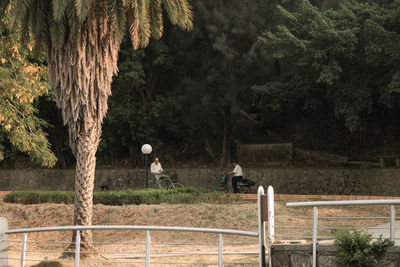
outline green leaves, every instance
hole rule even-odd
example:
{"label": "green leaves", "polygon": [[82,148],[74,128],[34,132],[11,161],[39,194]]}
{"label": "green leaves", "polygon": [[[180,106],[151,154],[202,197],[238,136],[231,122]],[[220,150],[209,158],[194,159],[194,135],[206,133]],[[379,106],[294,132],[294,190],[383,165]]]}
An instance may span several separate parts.
{"label": "green leaves", "polygon": [[11,145],[13,149],[28,154],[31,160],[40,165],[50,167],[54,166],[57,160],[51,149],[44,129],[48,127],[48,124],[37,116],[38,111],[36,101],[40,96],[48,94],[47,71],[45,67],[39,64],[27,61],[32,55],[29,53],[30,45],[25,46],[19,45],[16,39],[18,32],[8,33],[4,31],[4,23],[7,21],[9,13],[0,21],[0,129],[0,150],[7,146]]}
{"label": "green leaves", "polygon": [[368,264],[377,263],[377,259],[384,250],[386,248],[394,245],[394,242],[389,239],[385,238],[379,237],[377,241],[372,242],[372,235],[363,231],[354,229],[350,231],[340,230],[333,231],[335,238],[335,245],[337,246],[339,254],[337,257],[337,262],[347,267],[360,267],[365,266]]}
{"label": "green leaves", "polygon": [[[282,6],[277,6],[278,18],[277,26],[272,30],[267,31],[260,37],[260,41],[266,61],[276,61],[277,77],[272,77],[270,83],[275,80],[295,84],[308,84],[306,90],[321,97],[321,102],[326,101],[332,104],[337,118],[344,118],[346,127],[352,132],[360,130],[365,119],[380,108],[379,104],[383,103],[388,107],[399,97],[395,90],[397,82],[389,79],[398,77],[393,74],[399,71],[400,50],[398,46],[400,35],[393,27],[393,23],[400,23],[399,18],[394,15],[394,9],[380,2],[371,1],[345,0],[335,9],[320,10],[308,1],[299,1],[297,7],[289,11]],[[299,101],[308,101],[301,98],[305,95],[299,95]]]}
{"label": "green leaves", "polygon": [[[212,192],[207,190],[194,188],[180,188],[168,190],[164,189],[157,190],[148,188],[150,189],[115,191],[95,191],[93,195],[93,204],[114,205],[128,205],[159,204],[164,203],[177,204],[202,203],[200,202],[211,203],[230,203],[237,199],[225,196],[227,195],[220,192]],[[30,204],[51,203],[57,203],[72,204],[74,201],[74,196],[73,192],[67,191],[16,191],[8,194],[4,197],[4,201],[8,203]]]}

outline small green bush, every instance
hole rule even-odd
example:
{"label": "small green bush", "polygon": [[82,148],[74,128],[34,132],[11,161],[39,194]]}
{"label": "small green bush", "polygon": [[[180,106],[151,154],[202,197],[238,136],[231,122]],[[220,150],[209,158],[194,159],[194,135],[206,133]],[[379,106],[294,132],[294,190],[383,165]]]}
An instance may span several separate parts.
{"label": "small green bush", "polygon": [[[233,198],[220,192],[215,192],[203,189],[187,188],[178,188],[180,189],[166,190],[147,189],[135,190],[111,191],[95,191],[93,195],[93,204],[116,205],[123,205],[156,204],[164,203],[177,204],[184,204],[204,202],[213,203],[227,203],[237,199],[238,198]],[[74,192],[70,191],[18,191],[7,194],[4,198],[4,202],[12,203],[27,204],[54,203],[72,204],[74,200]]]}
{"label": "small green bush", "polygon": [[53,203],[63,203],[68,204],[73,203],[74,197],[73,192],[59,191],[19,191],[15,192],[8,193],[4,198],[4,202],[12,203],[27,204]]}
{"label": "small green bush", "polygon": [[394,242],[387,238],[383,239],[381,235],[376,241],[372,242],[372,235],[364,231],[354,230],[349,231],[341,230],[336,230],[332,232],[335,237],[335,245],[337,246],[339,254],[337,258],[337,263],[350,267],[360,267],[364,266],[368,263],[377,263],[377,260],[388,246],[394,246]]}

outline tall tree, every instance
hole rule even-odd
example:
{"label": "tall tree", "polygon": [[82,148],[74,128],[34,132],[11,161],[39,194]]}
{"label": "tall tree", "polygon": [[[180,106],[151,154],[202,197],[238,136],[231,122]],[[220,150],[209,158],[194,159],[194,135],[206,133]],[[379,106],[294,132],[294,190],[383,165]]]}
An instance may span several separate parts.
{"label": "tall tree", "polygon": [[[0,131],[0,162],[6,157],[11,154],[9,151],[16,150],[26,153],[34,163],[44,166],[51,167],[56,163],[57,159],[51,150],[44,128],[47,124],[37,116],[37,100],[40,96],[49,94],[49,92],[46,68],[40,60],[31,60],[30,45],[24,46],[18,43],[18,34],[15,32],[9,32],[6,25],[8,24],[10,17],[10,11],[4,1],[0,1],[0,14],[4,14],[0,19],[0,122],[1,126]],[[4,157],[3,148],[9,152]]]}
{"label": "tall tree", "polygon": [[[64,122],[68,125],[70,145],[76,158],[74,224],[79,225],[90,225],[92,218],[92,201],[96,160],[95,156],[100,139],[102,122],[107,110],[107,100],[111,93],[111,84],[113,75],[117,73],[117,59],[121,40],[125,32],[125,26],[128,25],[131,41],[134,49],[147,46],[150,37],[161,38],[163,30],[163,8],[166,12],[172,24],[177,25],[183,29],[188,30],[192,29],[192,12],[188,0],[77,0],[73,1],[57,0],[50,1],[36,0],[31,1],[21,0],[12,1],[13,12],[13,20],[10,26],[21,25],[22,31],[21,35],[24,40],[32,38],[38,51],[42,48],[46,48],[49,70],[50,84],[56,91],[57,106],[61,109]],[[83,231],[82,236],[82,247],[90,249],[92,236],[90,231]]]}
{"label": "tall tree", "polygon": [[[255,87],[256,91],[263,96],[264,107],[270,111],[279,110],[285,112],[292,109],[293,121],[302,114],[309,122],[313,116],[322,118],[317,124],[319,129],[327,137],[337,130],[334,125],[345,125],[350,133],[356,133],[357,138],[367,131],[371,133],[388,127],[379,121],[383,119],[387,122],[387,114],[398,112],[400,96],[399,69],[400,56],[399,51],[400,32],[398,26],[400,5],[399,1],[372,1],[344,0],[338,1],[336,7],[325,9],[313,5],[308,0],[297,2],[287,8],[277,5],[278,26],[274,29],[266,31],[260,38],[266,60],[274,63],[274,70],[267,78],[265,84]],[[343,142],[343,134],[336,134],[336,140],[326,143]],[[392,119],[388,124],[398,127],[397,121]],[[370,139],[381,141],[386,137]],[[377,127],[377,123],[382,125]]]}
{"label": "tall tree", "polygon": [[181,46],[177,51],[178,57],[182,62],[178,68],[184,67],[183,73],[184,77],[183,86],[186,90],[184,97],[184,105],[187,110],[185,114],[191,113],[194,118],[192,126],[212,158],[219,161],[222,166],[227,166],[230,162],[231,149],[234,129],[242,118],[241,111],[245,105],[251,102],[252,97],[250,88],[257,81],[263,81],[265,64],[255,52],[255,46],[258,37],[271,21],[270,7],[274,1],[249,0],[237,1],[229,1],[197,0],[193,2],[196,15],[193,35],[184,38],[176,44]]}

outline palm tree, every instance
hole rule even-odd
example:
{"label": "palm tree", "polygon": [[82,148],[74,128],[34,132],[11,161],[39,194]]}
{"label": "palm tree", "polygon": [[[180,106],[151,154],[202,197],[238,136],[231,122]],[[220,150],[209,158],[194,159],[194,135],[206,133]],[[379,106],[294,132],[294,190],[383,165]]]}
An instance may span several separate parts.
{"label": "palm tree", "polygon": [[[56,91],[57,106],[61,109],[64,123],[68,125],[69,135],[69,142],[76,159],[74,214],[74,225],[91,225],[92,215],[92,203],[96,160],[95,156],[100,139],[102,122],[107,110],[107,100],[111,93],[111,84],[113,75],[117,74],[117,61],[120,44],[122,38],[128,28],[131,41],[134,49],[147,46],[150,37],[161,38],[163,30],[163,10],[165,10],[172,24],[186,30],[192,30],[192,14],[191,7],[187,0],[17,0],[11,1],[12,13],[11,27],[20,26],[22,39],[27,42],[31,38],[37,51],[44,49],[47,54],[50,84]],[[92,239],[91,231],[83,231],[82,236],[83,248],[91,249],[90,243]]]}

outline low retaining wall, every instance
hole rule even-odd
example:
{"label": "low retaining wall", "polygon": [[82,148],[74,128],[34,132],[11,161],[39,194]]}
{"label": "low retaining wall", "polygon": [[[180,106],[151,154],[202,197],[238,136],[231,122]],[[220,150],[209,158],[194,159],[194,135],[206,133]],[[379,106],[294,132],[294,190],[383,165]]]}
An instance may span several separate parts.
{"label": "low retaining wall", "polygon": [[[250,169],[243,166],[245,177],[254,180],[257,185],[262,185],[265,189],[271,184],[277,194],[347,195],[399,196],[400,196],[400,169],[349,169],[344,168],[316,169],[309,168],[305,169],[300,168]],[[0,191],[37,189],[44,190],[74,190],[74,170],[36,169],[32,170],[0,170]],[[96,171],[95,189],[99,190],[101,186],[107,184],[110,189],[143,188],[145,184],[145,177],[144,170],[138,169],[104,169]],[[227,171],[220,169],[175,169],[181,183],[188,187],[199,187],[213,189],[217,189],[219,185],[219,176]]]}
{"label": "low retaining wall", "polygon": [[[271,254],[272,266],[287,267],[312,267],[312,244],[287,244],[283,245],[279,244],[277,245],[273,245],[271,249]],[[336,263],[336,257],[338,253],[334,245],[324,245],[317,245],[317,267],[343,267]],[[373,267],[396,267],[400,266],[400,247],[396,246],[388,248],[376,264],[367,266]]]}

